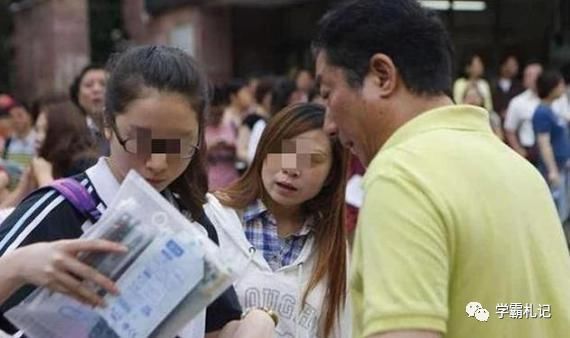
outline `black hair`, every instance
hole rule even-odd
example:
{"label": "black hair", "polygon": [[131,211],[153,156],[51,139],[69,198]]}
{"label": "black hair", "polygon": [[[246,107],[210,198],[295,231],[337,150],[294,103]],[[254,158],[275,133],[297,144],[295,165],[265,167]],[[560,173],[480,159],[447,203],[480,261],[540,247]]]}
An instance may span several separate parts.
{"label": "black hair", "polygon": [[484,64],[482,55],[480,54],[475,52],[472,52],[465,54],[461,67],[459,70],[460,74],[458,75],[467,78],[470,76],[467,72],[467,68],[471,66],[475,58],[479,58],[480,61]]}
{"label": "black hair", "polygon": [[276,114],[284,108],[289,105],[292,94],[296,91],[296,83],[292,80],[284,78],[276,80],[272,90],[271,108],[270,115],[272,116]]}
{"label": "black hair", "polygon": [[203,131],[209,96],[209,87],[207,79],[193,58],[178,48],[163,46],[142,46],[133,48],[111,59],[109,66],[110,75],[107,85],[106,96],[105,123],[108,127],[115,123],[115,117],[124,113],[127,106],[133,101],[141,97],[146,88],[150,88],[165,92],[172,92],[180,94],[187,98],[197,115],[199,128],[200,148],[184,172],[168,187],[172,192],[179,195],[179,201],[186,210],[190,211],[194,219],[201,217],[203,213],[202,205],[207,202],[205,195],[208,190],[208,183],[205,167],[205,144]]}
{"label": "black hair", "polygon": [[323,51],[327,57],[327,62],[344,70],[348,83],[354,88],[360,88],[364,78],[369,71],[370,58],[375,54],[382,53],[390,57],[394,63],[403,81],[409,90],[417,94],[439,95],[450,91],[453,65],[452,61],[453,49],[448,33],[435,13],[424,8],[415,0],[353,0],[342,4],[328,12],[320,21],[317,36],[313,42],[313,49],[315,53]]}
{"label": "black hair", "polygon": [[228,98],[228,101],[230,101],[232,95],[236,95],[241,89],[249,86],[248,82],[242,79],[232,79],[225,87],[226,94]]}
{"label": "black hair", "polygon": [[20,100],[14,100],[14,102],[8,110],[8,112],[13,108],[19,107],[23,109],[28,116],[30,117],[32,125],[34,124],[38,116],[38,111],[34,110],[34,108],[32,104],[31,106],[28,102]]}
{"label": "black hair", "polygon": [[105,66],[98,64],[89,64],[85,66],[75,78],[71,85],[69,89],[70,100],[74,103],[84,115],[88,114],[87,113],[84,108],[80,105],[79,99],[79,95],[81,82],[86,74],[90,71],[95,70],[105,70]]}
{"label": "black hair", "polygon": [[259,80],[259,81],[254,94],[256,102],[259,104],[261,104],[266,96],[266,95],[270,94],[273,88],[274,82],[273,78],[269,77],[264,77]]}
{"label": "black hair", "polygon": [[556,71],[548,70],[543,72],[537,79],[536,84],[537,93],[540,99],[544,99],[548,97],[552,92],[563,80],[562,75]]}
{"label": "black hair", "polygon": [[499,65],[502,66],[511,58],[514,58],[519,64],[519,58],[513,53],[506,53],[502,54],[499,60]]}

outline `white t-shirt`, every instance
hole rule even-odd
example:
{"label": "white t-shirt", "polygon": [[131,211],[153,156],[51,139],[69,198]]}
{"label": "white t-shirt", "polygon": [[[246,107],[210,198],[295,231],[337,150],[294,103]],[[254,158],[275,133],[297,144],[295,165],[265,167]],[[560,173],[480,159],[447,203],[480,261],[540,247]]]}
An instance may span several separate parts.
{"label": "white t-shirt", "polygon": [[[525,147],[532,147],[535,143],[535,137],[533,129],[532,120],[533,115],[541,100],[538,97],[532,90],[526,90],[526,91],[513,98],[509,104],[506,113],[504,125],[505,130],[511,132],[516,132],[521,145]],[[552,108],[555,113],[569,121],[570,121],[570,108],[568,98],[564,95],[552,103]]]}

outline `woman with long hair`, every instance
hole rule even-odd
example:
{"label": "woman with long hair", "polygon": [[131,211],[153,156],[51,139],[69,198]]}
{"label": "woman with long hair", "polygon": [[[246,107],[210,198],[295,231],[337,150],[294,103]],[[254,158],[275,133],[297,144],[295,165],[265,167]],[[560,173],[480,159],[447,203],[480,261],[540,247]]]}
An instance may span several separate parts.
{"label": "woman with long hair", "polygon": [[220,246],[227,256],[235,259],[235,266],[246,266],[241,277],[234,285],[242,306],[247,309],[259,307],[273,309],[279,316],[276,337],[349,337],[350,324],[346,303],[347,247],[344,220],[344,205],[347,163],[347,154],[337,139],[330,139],[322,129],[325,115],[324,107],[314,104],[297,104],[284,109],[270,121],[262,136],[253,162],[242,178],[226,189],[209,196],[209,204],[205,209],[220,233]]}

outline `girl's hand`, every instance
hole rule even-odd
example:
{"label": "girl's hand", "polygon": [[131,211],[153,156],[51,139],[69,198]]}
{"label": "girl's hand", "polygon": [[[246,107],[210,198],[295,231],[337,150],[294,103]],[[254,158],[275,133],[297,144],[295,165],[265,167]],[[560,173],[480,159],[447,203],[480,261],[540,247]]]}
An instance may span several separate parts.
{"label": "girl's hand", "polygon": [[54,291],[68,295],[83,303],[95,306],[103,306],[103,300],[96,293],[86,286],[84,282],[88,281],[100,286],[114,294],[118,292],[114,282],[91,267],[81,262],[76,258],[79,252],[106,252],[119,254],[126,252],[126,247],[113,242],[102,240],[74,239],[76,240],[63,240],[52,242],[38,243],[22,247],[12,253],[18,257],[13,261],[18,269],[18,280],[22,285],[27,283],[46,287]]}

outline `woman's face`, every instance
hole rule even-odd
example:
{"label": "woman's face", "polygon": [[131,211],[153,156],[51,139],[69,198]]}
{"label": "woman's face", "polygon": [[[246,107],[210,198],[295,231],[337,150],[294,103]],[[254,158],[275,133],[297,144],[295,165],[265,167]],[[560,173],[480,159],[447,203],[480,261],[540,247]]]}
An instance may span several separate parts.
{"label": "woman's face", "polygon": [[35,126],[36,136],[35,145],[36,151],[39,151],[45,141],[45,137],[46,139],[48,125],[46,112],[41,112],[37,117]]}
{"label": "woman's face", "polygon": [[244,86],[235,94],[235,98],[237,106],[242,110],[245,110],[250,108],[254,102],[253,94],[248,86]]}
{"label": "woman's face", "polygon": [[80,106],[86,111],[89,116],[94,117],[99,116],[102,112],[104,108],[104,101],[107,77],[107,71],[100,69],[94,69],[85,73],[85,74],[81,80],[79,88],[79,93],[78,97]]}
{"label": "woman's face", "polygon": [[467,72],[471,78],[478,78],[482,76],[483,76],[484,70],[484,66],[482,60],[479,56],[474,56],[476,57],[473,57],[469,66],[468,67]]}
{"label": "woman's face", "polygon": [[[118,180],[122,181],[130,169],[134,169],[156,189],[162,191],[183,173],[190,163],[191,159],[185,158],[192,153],[199,140],[199,130],[198,115],[187,98],[181,94],[160,92],[153,89],[147,89],[140,99],[135,100],[128,104],[124,113],[119,115],[115,118],[116,132],[113,132],[110,143],[111,153],[109,160],[111,168]],[[120,144],[119,139],[126,141],[126,149]]]}
{"label": "woman's face", "polygon": [[320,129],[316,129],[301,134],[291,139],[282,141],[282,153],[271,153],[265,158],[262,169],[262,178],[264,189],[274,202],[285,207],[296,207],[318,195],[321,190],[330,171],[332,163],[332,154],[331,143],[325,132]]}

